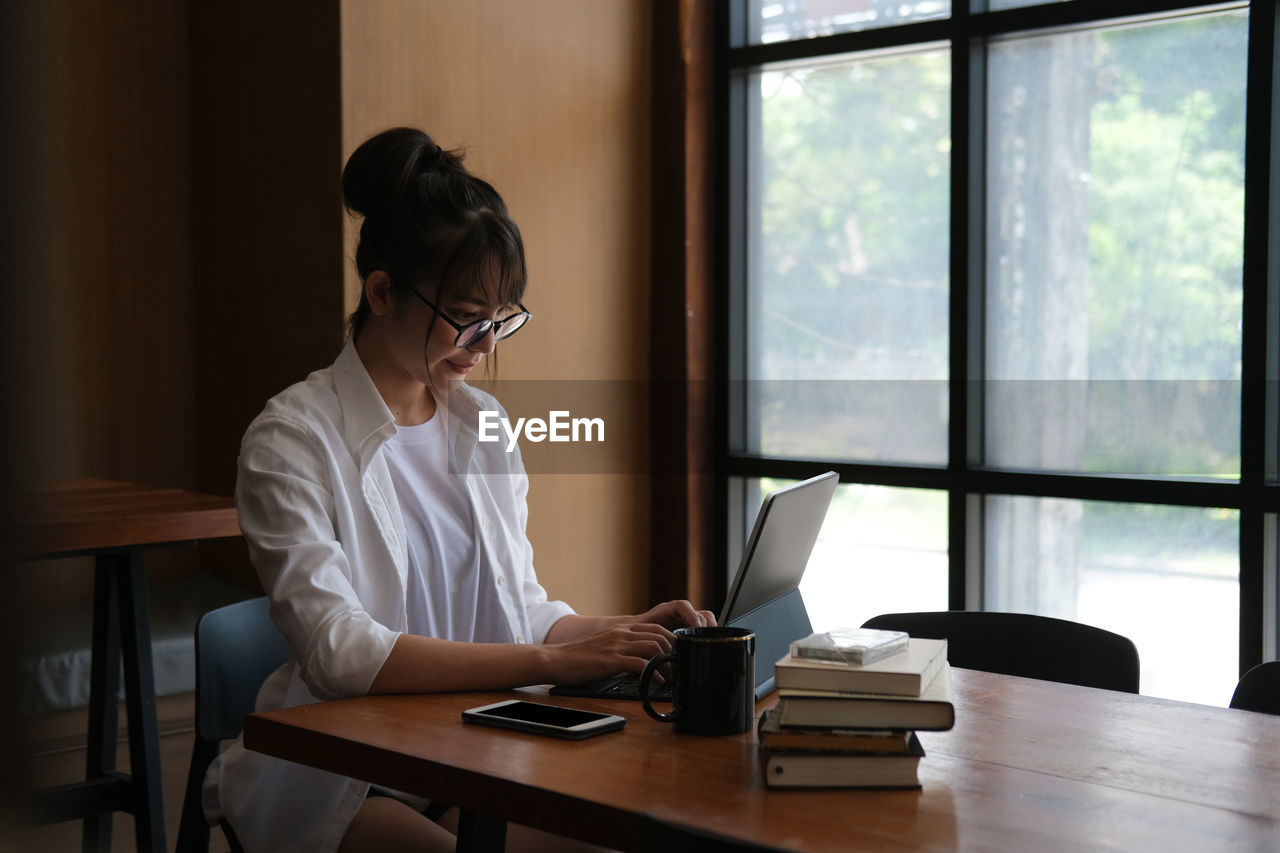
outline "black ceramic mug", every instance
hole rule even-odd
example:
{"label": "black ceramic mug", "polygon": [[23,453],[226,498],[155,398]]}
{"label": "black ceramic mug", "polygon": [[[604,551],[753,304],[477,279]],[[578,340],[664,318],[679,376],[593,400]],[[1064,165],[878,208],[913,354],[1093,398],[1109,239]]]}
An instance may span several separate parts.
{"label": "black ceramic mug", "polygon": [[[728,627],[676,628],[674,650],[651,659],[642,672],[639,684],[639,694],[645,711],[657,721],[674,722],[677,732],[706,735],[734,734],[750,731],[754,720],[755,698],[754,658],[755,636],[751,629]],[[656,668],[668,662],[673,664],[673,708],[670,714],[659,713],[650,704],[649,685]]]}

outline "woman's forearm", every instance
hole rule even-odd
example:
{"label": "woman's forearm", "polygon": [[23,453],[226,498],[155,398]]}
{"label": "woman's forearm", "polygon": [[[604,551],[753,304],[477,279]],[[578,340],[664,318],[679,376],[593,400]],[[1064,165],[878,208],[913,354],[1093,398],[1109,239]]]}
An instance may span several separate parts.
{"label": "woman's forearm", "polygon": [[629,616],[586,616],[578,614],[569,614],[556,621],[548,632],[544,640],[544,644],[555,644],[569,642],[590,634],[603,630],[613,625],[620,624],[634,618]]}
{"label": "woman's forearm", "polygon": [[553,681],[546,650],[539,645],[516,644],[486,644],[448,641],[403,633],[396,641],[391,652],[369,689],[370,693],[413,693],[503,689]]}
{"label": "woman's forearm", "polygon": [[543,644],[487,644],[449,641],[405,634],[398,636],[391,652],[369,689],[369,693],[408,693],[503,689],[543,683],[562,684],[580,683],[624,672],[640,672],[649,659],[670,649],[671,632],[656,624],[635,621],[637,616],[587,617],[572,615],[557,621]]}

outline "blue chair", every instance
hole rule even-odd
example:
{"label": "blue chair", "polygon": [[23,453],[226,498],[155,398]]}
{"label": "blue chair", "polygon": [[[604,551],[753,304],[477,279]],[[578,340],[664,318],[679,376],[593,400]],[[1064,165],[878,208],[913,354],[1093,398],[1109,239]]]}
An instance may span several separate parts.
{"label": "blue chair", "polygon": [[1241,677],[1228,707],[1271,714],[1280,715],[1280,661],[1269,661],[1254,666]]}
{"label": "blue chair", "polygon": [[[258,691],[267,676],[286,662],[288,655],[286,643],[269,617],[267,597],[259,597],[213,610],[201,616],[195,630],[196,698],[195,736],[176,849],[177,853],[208,853],[211,832],[201,805],[204,779],[209,766],[218,753],[222,741],[237,737],[242,730],[244,717],[253,711]],[[224,823],[222,828],[233,853],[242,853],[242,848],[230,826]]]}
{"label": "blue chair", "polygon": [[1121,635],[1082,623],[1031,614],[981,611],[935,611],[883,614],[866,621],[864,627],[906,631],[910,636],[948,640],[948,660],[953,666],[1132,693],[1139,693],[1139,655],[1132,641]]}

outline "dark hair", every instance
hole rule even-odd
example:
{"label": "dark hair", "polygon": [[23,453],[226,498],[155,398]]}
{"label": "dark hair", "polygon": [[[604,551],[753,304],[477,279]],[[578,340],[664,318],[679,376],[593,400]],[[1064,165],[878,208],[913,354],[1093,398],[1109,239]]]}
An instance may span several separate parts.
{"label": "dark hair", "polygon": [[[522,238],[501,197],[491,185],[465,170],[462,151],[445,151],[420,129],[398,128],[380,133],[361,144],[348,159],[341,178],[346,209],[363,217],[354,261],[362,282],[377,269],[387,272],[396,298],[413,298],[406,288],[415,287],[438,306],[452,298],[464,298],[480,291],[502,306],[516,305],[522,298],[528,280]],[[356,339],[371,309],[362,291],[359,305],[348,321],[350,336]]]}

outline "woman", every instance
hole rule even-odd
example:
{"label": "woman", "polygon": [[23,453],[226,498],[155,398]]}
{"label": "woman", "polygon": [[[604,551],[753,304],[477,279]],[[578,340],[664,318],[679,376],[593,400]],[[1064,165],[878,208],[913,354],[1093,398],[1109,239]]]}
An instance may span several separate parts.
{"label": "woman", "polygon": [[[346,346],[334,364],[273,398],[243,437],[236,491],[240,522],[277,625],[290,645],[290,661],[263,684],[259,710],[367,694],[496,689],[543,683],[575,683],[642,668],[647,659],[670,648],[671,628],[715,623],[712,615],[684,601],[666,602],[639,616],[585,617],[547,595],[536,579],[525,531],[527,479],[518,453],[507,453],[504,443],[477,442],[478,413],[501,409],[493,398],[465,384],[467,375],[531,318],[522,303],[527,274],[520,234],[497,193],[419,130],[395,129],[375,136],[354,151],[342,175],[347,209],[363,217],[355,261],[364,288]],[[212,767],[206,784],[206,813],[229,823],[247,851],[452,849],[453,837],[398,795],[372,797],[366,784],[251,753],[237,743]],[[522,832],[513,827],[512,846],[519,846]]]}

